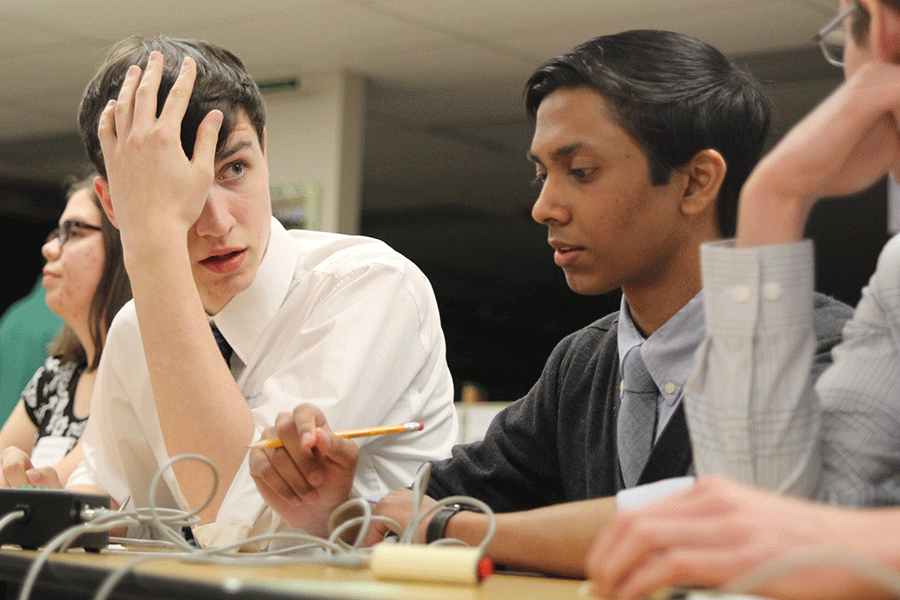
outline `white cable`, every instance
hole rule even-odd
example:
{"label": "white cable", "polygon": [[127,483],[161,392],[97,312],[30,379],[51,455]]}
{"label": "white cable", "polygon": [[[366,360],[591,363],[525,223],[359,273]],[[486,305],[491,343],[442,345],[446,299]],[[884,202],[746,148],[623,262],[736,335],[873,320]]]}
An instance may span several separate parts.
{"label": "white cable", "polygon": [[[37,580],[38,574],[53,552],[66,550],[73,541],[83,533],[108,531],[123,526],[143,526],[156,540],[112,538],[126,545],[164,547],[176,552],[156,552],[138,557],[112,571],[97,590],[95,600],[105,600],[126,575],[141,563],[168,558],[192,562],[235,564],[276,564],[280,561],[325,564],[333,566],[357,568],[368,564],[370,549],[360,547],[373,523],[380,522],[402,529],[396,521],[372,514],[372,508],[366,500],[359,498],[347,501],[333,511],[328,521],[329,539],[302,533],[276,533],[257,536],[222,547],[199,549],[189,544],[180,533],[181,528],[196,525],[199,521],[198,514],[211,503],[218,487],[219,476],[215,465],[205,457],[197,455],[180,455],[163,464],[154,476],[148,492],[147,508],[124,511],[97,509],[91,511],[89,523],[70,527],[49,541],[36,558],[22,582],[18,600],[27,600]],[[210,493],[200,506],[188,512],[155,507],[156,490],[165,471],[181,460],[199,460],[210,467],[214,480]],[[413,543],[422,521],[444,506],[459,503],[477,507],[489,517],[489,530],[479,547],[483,551],[494,535],[496,524],[493,512],[485,503],[471,497],[455,496],[440,500],[420,517],[420,508],[430,473],[430,465],[426,463],[419,469],[413,482],[413,509],[410,521],[400,537],[402,543]],[[271,549],[253,554],[239,553],[242,546],[257,543],[268,543]],[[343,513],[353,507],[361,509],[362,515],[336,525]],[[352,545],[343,541],[340,537],[355,526],[361,527]],[[325,554],[299,556],[295,554],[313,548],[323,549]],[[11,521],[21,516],[12,514],[0,520],[0,530],[8,517]],[[271,548],[273,542],[287,542],[291,544],[275,549]],[[464,544],[460,540],[446,539],[438,542]]]}
{"label": "white cable", "polygon": [[[452,496],[443,498],[439,500],[423,514],[419,515],[420,508],[430,476],[430,463],[424,463],[418,470],[412,487],[413,499],[413,506],[410,519],[405,529],[399,539],[400,544],[409,544],[417,542],[418,532],[422,523],[444,507],[454,504],[462,504],[476,507],[489,518],[488,530],[482,541],[477,547],[482,551],[486,549],[496,532],[496,518],[491,508],[485,503],[477,499],[466,496]],[[454,538],[447,538],[433,542],[433,544],[442,545],[469,545],[465,542]]]}
{"label": "white cable", "polygon": [[406,527],[402,532],[399,538],[398,542],[407,544],[415,542],[417,537],[419,524],[420,524],[419,513],[421,502],[430,477],[430,463],[426,462],[421,465],[417,471],[412,487],[413,503],[410,519]]}
{"label": "white cable", "polygon": [[58,549],[64,549],[83,533],[90,533],[106,531],[121,525],[126,525],[130,522],[124,519],[120,522],[112,521],[106,521],[98,525],[94,522],[87,524],[73,526],[63,531],[49,541],[36,558],[30,567],[20,589],[19,600],[27,600],[36,581],[38,574],[52,553]]}
{"label": "white cable", "polygon": [[10,524],[15,521],[26,516],[26,512],[23,510],[18,510],[5,514],[0,520],[0,532]]}
{"label": "white cable", "polygon": [[[179,532],[181,527],[189,527],[199,522],[198,513],[210,504],[218,486],[219,478],[217,470],[211,461],[199,455],[183,455],[174,458],[161,467],[153,478],[148,495],[148,508],[129,511],[94,510],[89,523],[68,528],[49,541],[32,564],[21,586],[19,600],[27,600],[43,566],[54,551],[65,551],[74,540],[84,533],[108,531],[121,526],[142,525],[166,539],[154,540],[122,539],[123,543],[162,545],[179,551],[167,553],[156,552],[140,556],[111,572],[98,589],[94,600],[106,600],[118,583],[137,566],[148,561],[174,558],[189,562],[229,564],[274,564],[303,562],[325,564],[340,567],[359,567],[368,564],[368,549],[359,548],[373,522],[382,522],[402,530],[398,543],[411,544],[416,540],[421,523],[446,505],[463,504],[476,507],[489,517],[489,529],[478,548],[484,551],[496,531],[496,519],[490,507],[482,501],[467,496],[454,496],[441,499],[420,515],[422,502],[430,473],[430,465],[426,463],[418,470],[412,486],[413,504],[410,520],[405,529],[389,518],[372,515],[371,504],[360,498],[347,501],[333,511],[328,522],[329,540],[302,533],[276,533],[257,536],[224,547],[197,549],[186,542]],[[737,594],[753,593],[771,581],[803,568],[831,565],[842,567],[870,580],[900,597],[900,573],[868,559],[830,548],[820,548],[804,555],[777,559],[723,587],[721,591]],[[177,462],[188,459],[201,461],[209,466],[215,476],[212,490],[202,505],[188,512],[155,507],[156,489],[163,474]],[[291,542],[295,544],[252,554],[239,553],[240,548],[254,542]],[[27,514],[22,510],[9,513],[0,518],[0,530]],[[341,515],[352,507],[359,507],[363,514],[336,525]],[[361,527],[352,545],[342,541],[341,536],[354,526]],[[324,555],[298,557],[292,554],[315,547],[325,549]],[[466,544],[460,540],[442,539],[434,544]]]}
{"label": "white cable", "polygon": [[[328,538],[330,542],[336,543],[347,549],[358,549],[360,545],[364,540],[373,520],[371,505],[365,498],[356,498],[347,501],[338,506],[331,514],[327,523],[327,529],[330,533]],[[354,507],[360,507],[363,514],[362,516],[349,519],[339,525],[336,525],[341,515],[345,512]],[[353,544],[351,545],[346,544],[341,538],[344,532],[359,524],[359,530]]]}
{"label": "white cable", "polygon": [[150,555],[140,556],[113,570],[105,579],[94,595],[94,600],[107,600],[112,591],[119,582],[136,567],[142,563],[160,559],[160,557]]}

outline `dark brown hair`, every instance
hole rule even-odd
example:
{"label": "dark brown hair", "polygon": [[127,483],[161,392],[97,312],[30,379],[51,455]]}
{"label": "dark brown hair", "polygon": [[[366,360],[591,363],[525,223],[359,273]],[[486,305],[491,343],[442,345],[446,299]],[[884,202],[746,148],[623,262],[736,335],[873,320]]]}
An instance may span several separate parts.
{"label": "dark brown hair", "polygon": [[[95,370],[99,364],[107,332],[116,313],[132,296],[130,282],[124,265],[121,241],[118,230],[111,223],[105,213],[94,189],[93,181],[97,174],[92,174],[73,181],[67,186],[66,195],[67,201],[75,194],[83,190],[88,190],[101,215],[101,233],[104,250],[104,263],[102,272],[89,309],[88,318],[89,333],[95,349],[93,360],[86,368],[90,371]],[[48,345],[48,353],[64,362],[86,362],[87,358],[84,347],[69,325],[65,325]]]}
{"label": "dark brown hair", "polygon": [[104,63],[86,89],[81,102],[78,120],[83,142],[89,158],[101,175],[107,177],[97,132],[100,115],[110,99],[116,99],[129,66],[136,65],[145,68],[151,51],[159,51],[164,57],[164,68],[158,94],[157,113],[161,112],[168,94],[180,71],[183,60],[189,56],[196,61],[197,74],[189,105],[182,121],[181,140],[186,155],[191,158],[199,124],[212,109],[222,110],[224,120],[219,132],[217,151],[223,147],[241,112],[245,113],[256,132],[262,148],[265,122],[265,108],[259,89],[239,59],[229,51],[201,40],[171,38],[164,36],[148,37],[130,37],[116,44],[110,51]]}

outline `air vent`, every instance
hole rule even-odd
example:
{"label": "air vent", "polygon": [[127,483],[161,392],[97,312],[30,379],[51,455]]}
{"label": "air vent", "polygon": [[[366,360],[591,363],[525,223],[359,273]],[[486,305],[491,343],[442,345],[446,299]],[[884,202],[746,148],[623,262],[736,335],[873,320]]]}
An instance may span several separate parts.
{"label": "air vent", "polygon": [[301,86],[301,82],[299,77],[292,77],[288,78],[273,79],[257,82],[258,87],[263,94],[267,93],[291,91],[295,91],[299,90]]}

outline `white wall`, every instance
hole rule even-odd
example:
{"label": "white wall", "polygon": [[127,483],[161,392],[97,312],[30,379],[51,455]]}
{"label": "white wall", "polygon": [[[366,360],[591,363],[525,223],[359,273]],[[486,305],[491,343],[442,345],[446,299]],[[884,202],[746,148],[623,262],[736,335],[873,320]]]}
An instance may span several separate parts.
{"label": "white wall", "polygon": [[304,76],[298,91],[272,92],[264,95],[267,112],[267,138],[270,182],[273,187],[313,183],[321,195],[316,229],[346,233],[359,233],[365,103],[365,81],[360,77],[342,71]]}

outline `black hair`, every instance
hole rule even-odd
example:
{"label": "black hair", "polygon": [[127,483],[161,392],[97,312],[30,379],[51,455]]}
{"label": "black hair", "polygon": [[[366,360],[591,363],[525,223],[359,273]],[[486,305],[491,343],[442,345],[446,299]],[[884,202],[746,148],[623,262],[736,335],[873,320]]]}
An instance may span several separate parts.
{"label": "black hair", "polygon": [[651,184],[666,185],[672,171],[688,164],[697,153],[705,149],[716,149],[728,165],[717,203],[717,219],[721,236],[730,237],[735,233],[739,192],[742,185],[762,154],[770,127],[771,104],[761,85],[745,70],[726,58],[721,52],[699,39],[673,32],[653,30],[632,30],[591,40],[545,63],[528,80],[524,93],[526,111],[533,122],[543,98],[560,88],[589,88],[602,95],[611,113],[610,117],[626,131],[646,153],[650,166]]}

